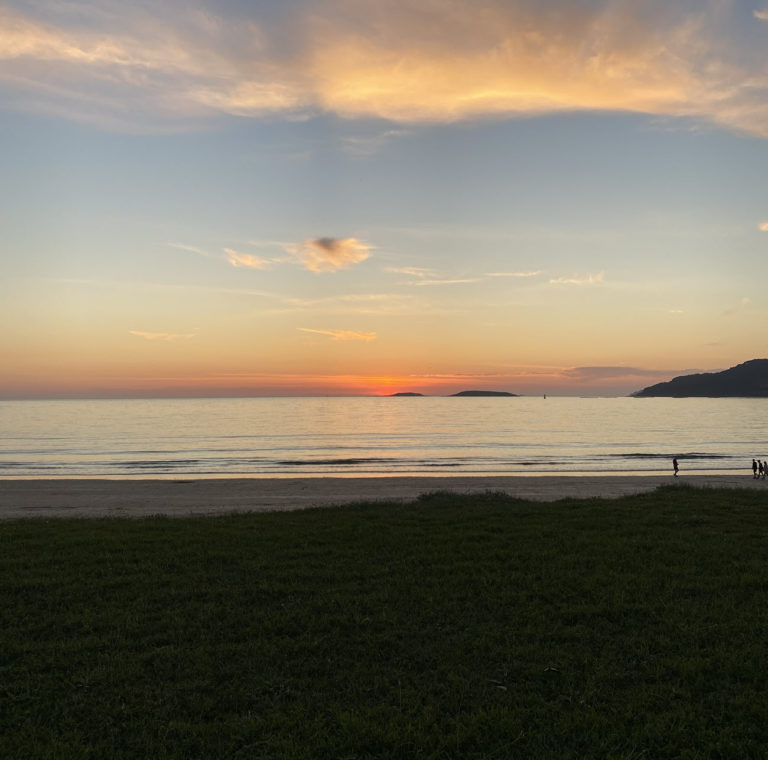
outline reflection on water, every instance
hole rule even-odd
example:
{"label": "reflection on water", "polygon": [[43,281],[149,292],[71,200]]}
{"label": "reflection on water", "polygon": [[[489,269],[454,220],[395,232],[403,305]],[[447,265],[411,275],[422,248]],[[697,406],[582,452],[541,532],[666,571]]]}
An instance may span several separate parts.
{"label": "reflection on water", "polygon": [[768,458],[765,418],[768,399],[664,399],[539,397],[489,398],[402,397],[398,398],[303,398],[14,401],[0,402],[0,477],[40,476],[49,477],[102,476],[254,476],[430,474],[493,474],[654,473],[670,471],[672,456],[677,456],[682,471],[748,471],[752,457]]}

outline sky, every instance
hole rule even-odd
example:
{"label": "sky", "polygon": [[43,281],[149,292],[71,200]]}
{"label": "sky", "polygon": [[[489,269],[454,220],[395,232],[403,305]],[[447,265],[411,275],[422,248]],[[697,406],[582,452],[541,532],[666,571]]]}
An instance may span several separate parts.
{"label": "sky", "polygon": [[0,5],[0,398],[390,394],[488,389],[524,394],[622,395],[683,373],[719,370],[768,353],[768,4],[763,0],[275,0],[143,1],[24,0]]}

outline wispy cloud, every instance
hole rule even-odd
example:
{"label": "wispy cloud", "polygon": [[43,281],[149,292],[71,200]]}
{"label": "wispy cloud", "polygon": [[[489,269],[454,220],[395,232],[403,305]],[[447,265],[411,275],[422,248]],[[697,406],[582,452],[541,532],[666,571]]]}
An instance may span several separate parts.
{"label": "wispy cloud", "polygon": [[605,284],[604,272],[598,272],[600,273],[582,276],[562,277],[549,280],[550,284],[561,284],[581,286],[586,286],[601,285]]}
{"label": "wispy cloud", "polygon": [[435,275],[434,270],[417,267],[387,267],[383,270],[389,273],[406,275],[421,278]]}
{"label": "wispy cloud", "polygon": [[246,240],[245,242],[248,246],[258,248],[270,248],[285,249],[291,243],[283,241],[264,239],[260,240],[256,239]]}
{"label": "wispy cloud", "polygon": [[527,278],[539,276],[543,273],[539,269],[538,271],[518,272],[500,272],[486,273],[486,277],[499,277],[522,278]]}
{"label": "wispy cloud", "polygon": [[239,268],[250,268],[260,270],[266,270],[271,268],[279,261],[274,259],[266,259],[257,255],[239,252],[229,248],[225,248],[224,251],[227,255],[228,262],[233,266]]}
{"label": "wispy cloud", "polygon": [[459,278],[455,279],[424,279],[413,281],[407,284],[415,286],[438,286],[460,284],[476,283],[481,280],[478,278]]}
{"label": "wispy cloud", "polygon": [[486,278],[531,278],[540,275],[542,271],[516,272],[503,272],[487,273],[482,276],[469,278],[456,277],[452,278],[448,276],[440,277],[435,270],[417,267],[388,267],[383,270],[394,274],[400,274],[419,278],[406,284],[414,286],[432,286],[462,284],[479,282]]}
{"label": "wispy cloud", "polygon": [[380,151],[394,139],[406,136],[410,134],[410,130],[400,129],[390,129],[371,135],[353,135],[342,138],[341,142],[342,148],[348,155],[356,157],[364,157],[372,155]]}
{"label": "wispy cloud", "polygon": [[284,299],[287,304],[293,307],[303,309],[315,309],[320,307],[327,311],[338,313],[380,314],[393,313],[410,313],[421,308],[412,295],[377,293],[370,294],[349,294],[330,296],[319,298],[299,298],[295,297]]}
{"label": "wispy cloud", "polygon": [[369,258],[371,246],[353,237],[349,238],[341,238],[324,237],[307,240],[295,246],[287,246],[286,250],[297,258],[305,268],[316,273],[331,272],[350,267]]}
{"label": "wispy cloud", "polygon": [[149,332],[130,330],[129,334],[151,341],[168,341],[183,340],[195,337],[196,333],[179,334],[177,333]]}
{"label": "wispy cloud", "polygon": [[168,246],[182,250],[192,252],[205,257],[209,257],[210,255],[208,252],[196,246],[180,243],[169,242]]}
{"label": "wispy cloud", "polygon": [[[373,0],[296,0],[287,12],[258,5],[258,12],[228,15],[220,6],[205,0],[195,9],[171,0],[162,4],[24,4],[24,10],[0,10],[0,77],[7,106],[95,122],[108,129],[173,130],[189,128],[191,122],[226,113],[253,118],[276,115],[302,119],[322,111],[348,118],[383,118],[402,125],[586,110],[617,111],[695,118],[768,138],[768,51],[765,46],[745,47],[735,32],[739,4],[711,2],[698,4],[619,0],[588,4],[557,0],[541,4],[525,0],[486,0],[480,9],[470,0],[432,0],[419,4]],[[348,138],[346,148],[364,154],[400,133],[396,130]],[[753,11],[755,19],[768,20],[768,8]]]}
{"label": "wispy cloud", "polygon": [[375,332],[362,332],[347,330],[330,330],[303,328],[296,328],[303,332],[312,333],[327,336],[337,341],[360,341],[369,342],[375,340],[377,336]]}
{"label": "wispy cloud", "polygon": [[195,92],[206,82],[233,76],[235,63],[222,46],[226,39],[225,27],[202,10],[175,15],[170,7],[148,10],[138,5],[103,4],[94,6],[73,2],[46,9],[45,4],[19,11],[8,7],[0,9],[0,59],[3,63],[0,79],[8,106],[94,123],[106,129],[161,132],[187,129],[191,118],[208,118],[213,112]]}
{"label": "wispy cloud", "polygon": [[318,298],[305,298],[289,297],[281,299],[288,309],[294,311],[311,311],[315,314],[319,308],[324,314],[343,315],[373,315],[422,316],[427,313],[431,314],[456,313],[455,306],[448,310],[412,294],[386,293],[374,293],[372,294],[353,294],[337,295]]}

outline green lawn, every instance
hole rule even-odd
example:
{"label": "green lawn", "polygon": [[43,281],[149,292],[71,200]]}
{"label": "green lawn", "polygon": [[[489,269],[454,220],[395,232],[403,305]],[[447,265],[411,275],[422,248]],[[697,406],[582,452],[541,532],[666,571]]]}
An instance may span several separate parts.
{"label": "green lawn", "polygon": [[298,512],[181,519],[19,521],[0,523],[0,759],[15,758],[291,758],[739,758],[768,758],[768,491],[703,490],[673,486],[636,497],[537,504],[494,494],[460,497],[437,493],[410,505],[378,504]]}

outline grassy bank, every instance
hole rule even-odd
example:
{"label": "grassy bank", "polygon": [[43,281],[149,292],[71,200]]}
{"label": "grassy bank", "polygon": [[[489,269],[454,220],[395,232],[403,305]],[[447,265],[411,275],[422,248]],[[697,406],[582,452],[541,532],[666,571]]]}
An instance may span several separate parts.
{"label": "grassy bank", "polygon": [[436,494],[411,505],[376,505],[301,512],[183,519],[18,521],[0,524],[0,757],[5,758],[534,758],[765,758],[768,754],[768,493],[667,487],[651,494],[610,501],[597,500],[534,504],[497,495],[458,497]]}

